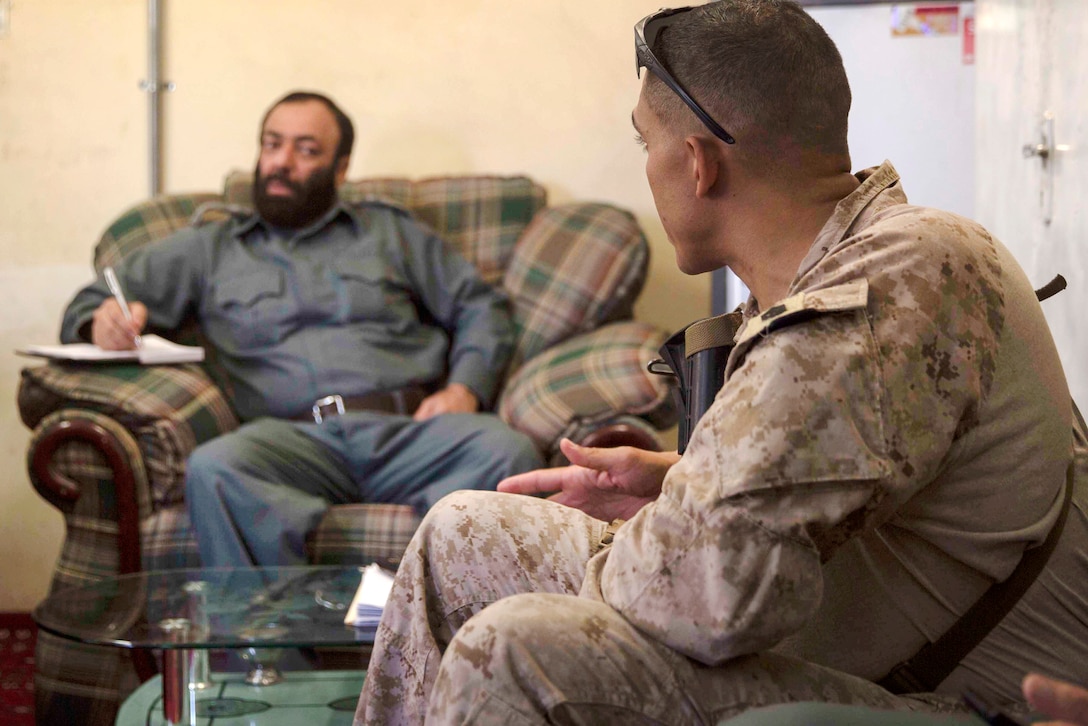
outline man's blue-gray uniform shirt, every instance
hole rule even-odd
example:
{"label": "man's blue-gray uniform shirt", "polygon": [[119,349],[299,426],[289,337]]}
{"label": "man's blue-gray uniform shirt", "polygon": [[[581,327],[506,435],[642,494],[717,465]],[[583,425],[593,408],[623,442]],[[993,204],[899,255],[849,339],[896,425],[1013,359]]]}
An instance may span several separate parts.
{"label": "man's blue-gray uniform shirt", "polygon": [[[476,269],[444,241],[400,210],[377,202],[350,206],[339,203],[313,225],[298,231],[274,229],[255,215],[184,230],[131,253],[115,271],[128,298],[148,306],[150,328],[174,329],[193,312],[230,381],[233,405],[243,420],[265,415],[289,417],[307,412],[316,398],[334,394],[349,396],[396,389],[413,384],[463,383],[477,395],[483,408],[490,407],[512,350],[514,336],[507,297],[481,279]],[[110,293],[101,278],[78,293],[64,314],[61,341],[74,342],[88,335],[93,312]]]}

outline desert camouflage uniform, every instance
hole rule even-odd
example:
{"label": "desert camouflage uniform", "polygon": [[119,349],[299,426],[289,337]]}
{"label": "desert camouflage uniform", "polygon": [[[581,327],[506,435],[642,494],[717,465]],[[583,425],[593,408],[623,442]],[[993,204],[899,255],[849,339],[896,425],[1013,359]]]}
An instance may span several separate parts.
{"label": "desert camouflage uniform", "polygon": [[[1064,376],[1031,285],[1004,248],[978,226],[954,215],[907,205],[894,168],[888,164],[859,174],[862,185],[839,204],[805,258],[787,298],[762,311],[750,300],[720,395],[694,430],[685,455],[667,474],[660,497],[615,530],[577,511],[533,498],[465,492],[449,497],[427,516],[400,567],[356,715],[356,723],[462,723],[710,723],[754,706],[799,700],[853,703],[900,710],[945,709],[956,697],[897,698],[871,682],[941,633],[994,581],[1008,577],[1026,546],[1042,541],[1056,519],[1073,446],[1071,408]],[[1037,623],[1034,647],[1005,633],[1003,663],[958,670],[958,679],[999,700],[1016,699],[1016,679],[1029,664],[1077,681],[1088,660],[1085,645],[1061,646],[1061,628],[1083,626],[1083,576],[1055,580],[1075,583]],[[1067,526],[1065,566],[1082,568],[1088,553],[1082,481]]]}

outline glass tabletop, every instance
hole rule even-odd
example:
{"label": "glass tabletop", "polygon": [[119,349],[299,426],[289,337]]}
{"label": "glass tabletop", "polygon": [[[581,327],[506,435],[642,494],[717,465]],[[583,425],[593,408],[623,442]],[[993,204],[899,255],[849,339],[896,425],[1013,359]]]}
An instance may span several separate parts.
{"label": "glass tabletop", "polygon": [[346,626],[343,619],[362,577],[362,567],[326,566],[190,569],[152,571],[112,577],[89,584],[58,589],[36,608],[32,615],[40,628],[57,635],[85,643],[134,648],[218,648],[347,646],[373,643],[375,628]]}

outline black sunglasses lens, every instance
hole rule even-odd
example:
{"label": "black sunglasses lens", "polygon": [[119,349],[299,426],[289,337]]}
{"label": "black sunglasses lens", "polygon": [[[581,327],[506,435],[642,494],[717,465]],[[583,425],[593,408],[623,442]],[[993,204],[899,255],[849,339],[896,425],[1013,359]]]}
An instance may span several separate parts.
{"label": "black sunglasses lens", "polygon": [[668,26],[667,18],[659,14],[648,19],[643,27],[642,36],[646,46],[651,52],[659,34],[664,26]]}

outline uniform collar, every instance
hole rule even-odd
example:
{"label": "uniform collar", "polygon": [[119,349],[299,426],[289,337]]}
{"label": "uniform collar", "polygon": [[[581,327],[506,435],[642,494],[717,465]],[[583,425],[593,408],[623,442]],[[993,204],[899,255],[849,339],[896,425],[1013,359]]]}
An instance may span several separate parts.
{"label": "uniform collar", "polygon": [[837,204],[834,211],[814,240],[813,244],[800,266],[795,279],[799,278],[811,269],[827,254],[829,250],[848,236],[863,216],[868,216],[886,205],[882,204],[873,205],[881,194],[889,193],[889,203],[906,203],[906,197],[899,186],[900,177],[890,161],[885,160],[881,165],[863,170],[854,174],[861,184],[857,188]]}
{"label": "uniform collar", "polygon": [[[828,220],[817,235],[809,251],[803,260],[790,287],[791,291],[795,282],[820,262],[832,247],[847,237],[858,221],[879,195],[892,190],[893,196],[891,200],[896,203],[906,203],[906,198],[901,189],[891,189],[899,184],[899,175],[890,161],[886,160],[881,165],[860,171],[855,174],[860,183],[858,187],[838,203]],[[760,314],[760,303],[750,295],[740,309],[745,320]]]}

